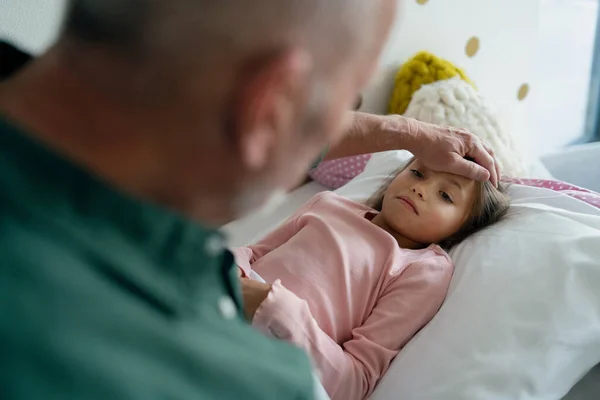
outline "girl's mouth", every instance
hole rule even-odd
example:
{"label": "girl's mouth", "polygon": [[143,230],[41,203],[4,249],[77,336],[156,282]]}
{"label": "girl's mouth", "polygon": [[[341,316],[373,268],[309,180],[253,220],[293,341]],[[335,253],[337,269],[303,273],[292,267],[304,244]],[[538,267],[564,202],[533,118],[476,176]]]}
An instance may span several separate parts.
{"label": "girl's mouth", "polygon": [[418,211],[414,202],[409,198],[405,196],[401,196],[397,198],[408,208],[414,213],[417,215],[419,215]]}

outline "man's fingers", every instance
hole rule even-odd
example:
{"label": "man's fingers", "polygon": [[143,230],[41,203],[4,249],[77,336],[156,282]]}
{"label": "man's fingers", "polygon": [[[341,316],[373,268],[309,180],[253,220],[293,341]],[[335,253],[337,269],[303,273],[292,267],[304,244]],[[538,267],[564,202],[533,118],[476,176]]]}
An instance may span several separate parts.
{"label": "man's fingers", "polygon": [[448,166],[448,172],[458,175],[466,177],[466,178],[478,181],[486,181],[490,179],[490,172],[485,168],[472,161],[469,161],[457,154],[453,154],[453,160],[450,166]]}
{"label": "man's fingers", "polygon": [[499,178],[500,178],[498,166],[494,156],[494,151],[488,146],[475,136],[466,130],[449,127],[449,132],[453,134],[458,133],[462,133],[464,137],[471,139],[465,142],[470,149],[465,156],[473,160],[487,171],[489,172],[486,174],[478,172],[479,168],[474,168],[473,175],[481,178],[476,178],[472,178],[480,181],[484,181],[489,179],[494,186],[497,186]]}
{"label": "man's fingers", "polygon": [[[486,148],[482,144],[477,144],[467,156],[475,160],[475,162],[488,171],[488,178],[494,186],[497,186],[498,180],[498,176],[494,158]],[[484,181],[488,179],[479,179],[477,180]]]}
{"label": "man's fingers", "polygon": [[500,166],[497,160],[495,158],[495,165],[496,171],[497,181],[495,186],[497,187],[500,182],[502,177],[501,178],[501,173]]}
{"label": "man's fingers", "polygon": [[494,167],[495,165],[497,184],[494,186],[497,186],[501,180],[501,173],[500,166],[496,158],[494,150],[490,147],[484,144],[484,147],[493,158],[494,160]]}
{"label": "man's fingers", "polygon": [[[444,138],[438,144],[437,149],[433,148],[429,148],[427,153],[422,156],[428,156],[433,155],[434,150],[446,152],[446,156],[451,155],[451,162],[444,165],[440,165],[441,161],[439,157],[435,162],[431,158],[430,162],[442,170],[456,174],[475,180],[483,182],[489,180],[493,185],[497,187],[500,176],[500,170],[495,158],[493,149],[486,145],[476,136],[463,129],[445,126],[439,127],[437,132],[432,131],[431,138],[440,137]],[[418,158],[422,155],[414,153]],[[430,157],[422,157],[426,161]]]}
{"label": "man's fingers", "polygon": [[495,162],[496,174],[496,182],[495,186],[498,187],[498,185],[500,182],[501,178],[501,174],[500,167],[497,161]]}

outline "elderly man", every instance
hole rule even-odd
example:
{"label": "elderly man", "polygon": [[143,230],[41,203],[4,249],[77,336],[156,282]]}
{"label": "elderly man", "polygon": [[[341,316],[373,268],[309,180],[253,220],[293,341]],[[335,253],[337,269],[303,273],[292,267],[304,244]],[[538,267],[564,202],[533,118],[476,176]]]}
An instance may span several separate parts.
{"label": "elderly man", "polygon": [[[346,139],[329,147],[328,158],[401,146],[410,149],[435,168],[452,170],[480,179],[497,179],[493,159],[476,139],[464,132],[453,133],[399,118],[384,119],[346,112],[373,70],[395,14],[395,0],[265,0],[245,1],[169,0],[72,0],[58,44],[0,85],[0,180],[1,184],[0,269],[1,399],[59,398],[96,399],[312,399],[314,386],[309,360],[299,349],[265,338],[249,326],[240,312],[258,306],[268,291],[245,284],[242,294],[230,253],[223,248],[223,237],[213,228],[263,205],[276,190],[293,185],[326,145],[338,142],[344,121],[352,126]],[[487,171],[461,158],[472,155]],[[379,141],[369,140],[363,133],[372,130]]]}

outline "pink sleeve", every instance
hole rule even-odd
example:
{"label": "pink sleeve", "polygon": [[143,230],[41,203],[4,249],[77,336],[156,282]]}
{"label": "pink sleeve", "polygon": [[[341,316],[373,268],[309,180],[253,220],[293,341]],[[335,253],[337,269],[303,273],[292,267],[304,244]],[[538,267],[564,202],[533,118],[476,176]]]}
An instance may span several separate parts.
{"label": "pink sleeve", "polygon": [[353,330],[351,339],[340,345],[321,330],[312,316],[307,303],[285,288],[279,280],[274,283],[271,291],[256,313],[252,324],[268,335],[292,342],[307,351],[320,374],[321,379],[332,400],[341,399],[345,400],[362,399],[371,394],[375,386],[399,351],[437,312],[444,300],[452,274],[452,266],[446,257],[439,256],[412,263],[385,289],[372,312],[363,325]]}
{"label": "pink sleeve", "polygon": [[298,232],[297,219],[306,212],[322,197],[323,193],[319,193],[313,197],[301,207],[283,223],[255,244],[249,246],[236,248],[232,250],[236,263],[244,272],[248,276],[250,275],[251,265],[258,260],[285,243]]}

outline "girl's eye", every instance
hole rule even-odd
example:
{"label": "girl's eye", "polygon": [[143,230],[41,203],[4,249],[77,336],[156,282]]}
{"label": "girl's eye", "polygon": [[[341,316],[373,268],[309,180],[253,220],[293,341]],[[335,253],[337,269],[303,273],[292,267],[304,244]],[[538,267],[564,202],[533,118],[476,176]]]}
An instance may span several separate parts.
{"label": "girl's eye", "polygon": [[416,177],[419,179],[423,179],[424,177],[424,176],[420,171],[416,170],[412,169],[414,170],[411,170],[411,173]]}
{"label": "girl's eye", "polygon": [[451,204],[453,203],[453,201],[451,197],[445,192],[441,191],[440,194],[443,200]]}

